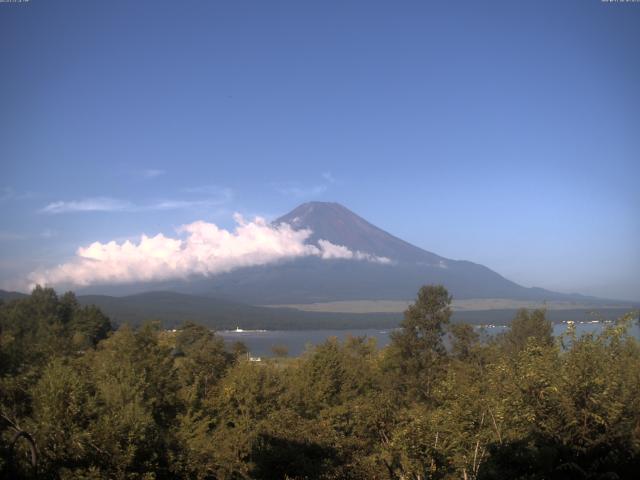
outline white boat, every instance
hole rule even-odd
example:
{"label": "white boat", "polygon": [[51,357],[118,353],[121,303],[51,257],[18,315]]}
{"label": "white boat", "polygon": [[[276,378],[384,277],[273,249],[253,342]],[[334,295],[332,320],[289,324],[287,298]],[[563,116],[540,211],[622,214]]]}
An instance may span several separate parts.
{"label": "white boat", "polygon": [[239,327],[235,327],[237,328],[233,330],[228,330],[225,332],[232,333],[251,333],[249,334],[258,333],[263,333],[267,332],[267,330],[261,329],[253,329],[255,330],[250,329],[246,330]]}

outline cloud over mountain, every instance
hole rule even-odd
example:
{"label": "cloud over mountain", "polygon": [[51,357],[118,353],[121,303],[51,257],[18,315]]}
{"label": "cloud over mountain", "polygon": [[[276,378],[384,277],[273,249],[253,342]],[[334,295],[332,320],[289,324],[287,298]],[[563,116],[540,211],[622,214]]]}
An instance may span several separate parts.
{"label": "cloud over mountain", "polygon": [[199,221],[179,227],[177,239],[160,234],[152,237],[143,235],[138,243],[127,241],[120,243],[112,241],[107,243],[95,242],[86,247],[80,247],[72,260],[51,269],[33,272],[27,277],[30,289],[37,284],[86,286],[96,284],[155,281],[199,275],[211,276],[243,267],[258,266],[306,256],[313,256],[325,259],[348,259],[384,263],[389,263],[389,259],[358,251],[323,240],[316,245],[305,243],[313,232],[308,229],[295,230],[285,223],[275,226],[258,217],[248,223],[237,213],[235,217],[237,225],[234,231],[225,230],[212,223]]}

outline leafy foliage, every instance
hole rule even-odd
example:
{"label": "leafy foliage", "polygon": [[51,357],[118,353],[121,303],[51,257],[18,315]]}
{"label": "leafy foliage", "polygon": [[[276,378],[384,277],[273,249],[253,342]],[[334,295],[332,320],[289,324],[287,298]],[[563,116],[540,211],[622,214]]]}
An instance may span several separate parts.
{"label": "leafy foliage", "polygon": [[72,292],[58,297],[53,290],[37,287],[29,297],[0,304],[0,474],[1,478],[30,478],[36,474],[29,465],[30,438],[38,449],[38,478],[135,479],[189,478],[204,479],[451,479],[636,478],[640,465],[640,343],[627,332],[633,317],[624,318],[601,333],[579,336],[572,329],[561,341],[555,340],[544,310],[518,312],[509,333],[483,344],[471,326],[450,323],[450,296],[442,286],[423,286],[388,348],[379,349],[372,339],[353,337],[341,342],[333,337],[297,358],[289,358],[278,348],[275,357],[262,362],[248,362],[244,345],[229,345],[207,328],[186,322],[177,332],[165,331],[152,322],[134,329],[124,325],[116,331],[100,309],[80,306]]}

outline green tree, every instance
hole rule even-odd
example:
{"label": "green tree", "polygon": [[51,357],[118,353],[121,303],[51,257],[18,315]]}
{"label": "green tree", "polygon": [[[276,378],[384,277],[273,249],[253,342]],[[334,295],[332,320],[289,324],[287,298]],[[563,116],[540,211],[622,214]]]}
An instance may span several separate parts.
{"label": "green tree", "polygon": [[269,363],[257,364],[247,361],[240,361],[230,369],[220,382],[217,389],[218,394],[212,397],[207,407],[212,416],[211,430],[205,435],[209,444],[215,446],[214,451],[203,442],[197,441],[194,436],[192,445],[196,446],[195,453],[202,458],[207,458],[207,469],[215,472],[215,478],[224,479],[247,478],[251,467],[251,457],[254,444],[271,415],[277,417],[282,406],[282,394],[286,386],[282,370]]}
{"label": "green tree", "polygon": [[92,423],[96,422],[98,411],[93,390],[90,380],[91,376],[84,365],[56,357],[44,370],[38,382],[31,391],[33,402],[32,421],[29,426],[35,435],[40,455],[39,469],[41,474],[55,476],[62,468],[69,472],[90,467],[100,454],[99,448],[92,442]]}
{"label": "green tree", "polygon": [[442,375],[446,361],[446,351],[443,341],[443,336],[451,316],[450,304],[452,299],[447,290],[442,285],[434,286],[422,286],[415,302],[405,311],[400,331],[392,332],[387,367],[390,372],[392,382],[404,392],[410,400],[427,400],[431,398],[433,388],[438,378]]}
{"label": "green tree", "polygon": [[202,326],[188,322],[180,329],[175,341],[175,350],[182,355],[175,358],[180,377],[181,393],[182,398],[189,406],[196,407],[213,392],[215,385],[233,363],[236,357],[227,351],[223,340],[208,329]]}
{"label": "green tree", "polygon": [[502,336],[501,341],[505,349],[509,354],[514,355],[525,348],[531,338],[540,345],[545,346],[550,346],[554,344],[553,329],[551,322],[546,319],[546,309],[538,309],[531,311],[524,309],[520,309],[511,323],[509,331]]}
{"label": "green tree", "polygon": [[479,344],[479,335],[474,330],[472,325],[460,323],[450,325],[449,332],[452,340],[451,353],[454,357],[464,361],[470,359],[478,348]]}
{"label": "green tree", "polygon": [[170,347],[159,345],[159,330],[156,324],[147,324],[136,330],[128,327],[120,328],[117,332],[99,344],[97,350],[86,353],[84,359],[90,370],[95,390],[95,400],[99,407],[99,413],[91,427],[91,433],[94,443],[101,453],[99,466],[109,478],[143,478],[152,474],[159,476],[168,475],[168,444],[167,433],[174,422],[179,407],[177,378]]}
{"label": "green tree", "polygon": [[109,335],[113,328],[109,319],[99,308],[93,305],[83,307],[79,307],[74,310],[68,327],[75,345],[89,347],[94,347],[100,341],[104,339]]}

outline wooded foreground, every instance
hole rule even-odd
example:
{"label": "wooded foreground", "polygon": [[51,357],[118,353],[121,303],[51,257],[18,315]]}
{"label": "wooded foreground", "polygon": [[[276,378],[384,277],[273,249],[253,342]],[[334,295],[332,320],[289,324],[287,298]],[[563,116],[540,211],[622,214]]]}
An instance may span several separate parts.
{"label": "wooded foreground", "polygon": [[[509,332],[483,344],[470,325],[449,323],[451,298],[442,286],[423,286],[388,347],[380,349],[367,338],[329,339],[298,358],[248,362],[243,344],[228,345],[206,328],[188,322],[173,335],[151,322],[135,329],[125,326],[114,330],[108,318],[97,308],[80,306],[71,292],[58,297],[53,290],[37,287],[29,298],[0,304],[0,472],[3,478],[162,479],[167,478],[228,479],[597,479],[636,478],[640,469],[640,343],[627,332],[634,315],[629,315],[599,334],[576,336],[574,331],[555,339],[544,311],[519,311]],[[451,348],[444,348],[444,335],[450,336]]]}

